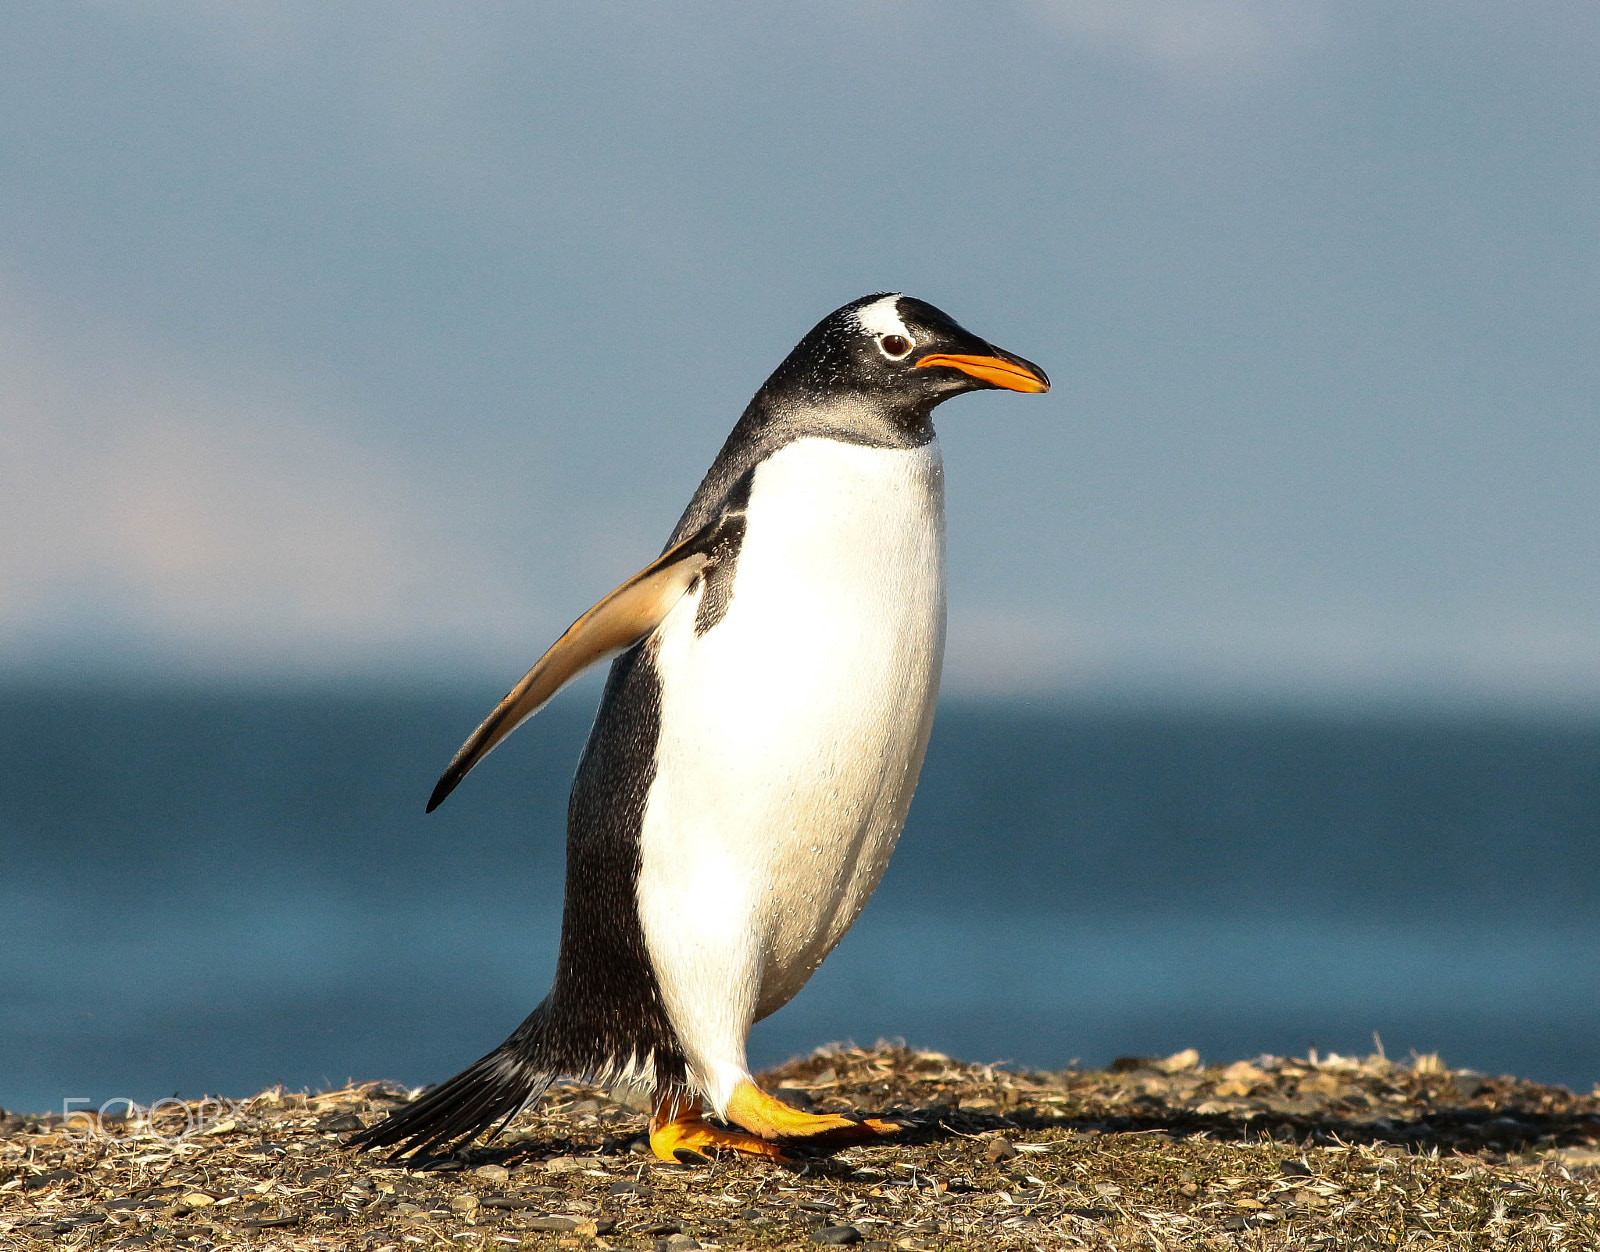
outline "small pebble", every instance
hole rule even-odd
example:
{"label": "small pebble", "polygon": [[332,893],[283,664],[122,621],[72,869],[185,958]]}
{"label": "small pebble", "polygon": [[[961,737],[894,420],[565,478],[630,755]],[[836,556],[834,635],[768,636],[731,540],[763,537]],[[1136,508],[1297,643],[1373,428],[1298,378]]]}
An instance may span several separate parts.
{"label": "small pebble", "polygon": [[859,1242],[861,1237],[859,1229],[849,1225],[823,1226],[811,1232],[812,1242],[825,1245],[847,1245]]}
{"label": "small pebble", "polygon": [[579,1224],[580,1219],[563,1216],[530,1217],[526,1223],[527,1229],[544,1232],[568,1233],[574,1230]]}
{"label": "small pebble", "polygon": [[495,1164],[488,1164],[476,1168],[473,1172],[476,1176],[494,1184],[503,1184],[509,1180],[509,1171],[503,1166]]}
{"label": "small pebble", "polygon": [[985,1160],[992,1164],[999,1161],[1013,1158],[1019,1155],[1015,1146],[1010,1140],[1003,1137],[998,1137],[991,1142],[985,1152]]}

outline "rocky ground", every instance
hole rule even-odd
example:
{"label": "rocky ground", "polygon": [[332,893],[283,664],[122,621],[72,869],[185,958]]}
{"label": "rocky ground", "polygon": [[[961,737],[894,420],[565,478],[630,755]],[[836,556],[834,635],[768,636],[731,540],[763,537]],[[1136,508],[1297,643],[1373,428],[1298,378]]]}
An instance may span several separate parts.
{"label": "rocky ground", "polygon": [[592,1087],[561,1086],[493,1146],[410,1170],[342,1147],[349,1133],[405,1101],[409,1093],[378,1083],[310,1095],[271,1090],[244,1102],[175,1103],[119,1121],[10,1115],[0,1122],[0,1248],[360,1249],[364,1252],[410,1252],[411,1248],[752,1249],[854,1244],[861,1248],[1322,1249],[1596,1249],[1600,1244],[1600,1097],[1445,1068],[1436,1058],[1267,1057],[1208,1067],[1194,1054],[1120,1061],[1108,1071],[1023,1074],[883,1045],[820,1051],[764,1077],[799,1106],[895,1113],[912,1124],[900,1139],[786,1165],[730,1159],[689,1166],[658,1163],[643,1148],[644,1114]]}

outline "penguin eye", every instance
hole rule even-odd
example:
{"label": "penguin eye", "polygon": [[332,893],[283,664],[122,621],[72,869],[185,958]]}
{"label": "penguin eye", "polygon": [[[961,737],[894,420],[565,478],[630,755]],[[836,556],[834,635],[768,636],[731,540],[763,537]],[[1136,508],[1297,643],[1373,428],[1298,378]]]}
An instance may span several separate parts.
{"label": "penguin eye", "polygon": [[897,334],[888,334],[879,338],[879,345],[884,354],[892,359],[899,359],[904,357],[912,350],[913,344],[907,337]]}

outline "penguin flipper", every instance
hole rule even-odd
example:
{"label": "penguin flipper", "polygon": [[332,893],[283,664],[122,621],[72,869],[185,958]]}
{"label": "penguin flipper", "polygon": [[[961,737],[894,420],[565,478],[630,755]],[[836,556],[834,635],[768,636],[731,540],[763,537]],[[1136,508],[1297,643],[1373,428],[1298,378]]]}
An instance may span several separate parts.
{"label": "penguin flipper", "polygon": [[599,601],[562,634],[462,745],[437,783],[425,809],[431,814],[473,767],[528,718],[545,705],[559,689],[590,665],[631,648],[651,633],[692,586],[712,560],[701,531],[672,548]]}

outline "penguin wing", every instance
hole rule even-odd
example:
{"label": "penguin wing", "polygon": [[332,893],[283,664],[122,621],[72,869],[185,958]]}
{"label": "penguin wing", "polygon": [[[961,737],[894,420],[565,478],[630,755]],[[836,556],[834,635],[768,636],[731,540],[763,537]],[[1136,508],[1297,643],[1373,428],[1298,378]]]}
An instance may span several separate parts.
{"label": "penguin wing", "polygon": [[426,811],[431,813],[478,763],[524,721],[543,707],[564,685],[594,663],[623,652],[651,634],[714,559],[705,542],[709,526],[674,547],[599,601],[560,636],[458,750],[430,796]]}

